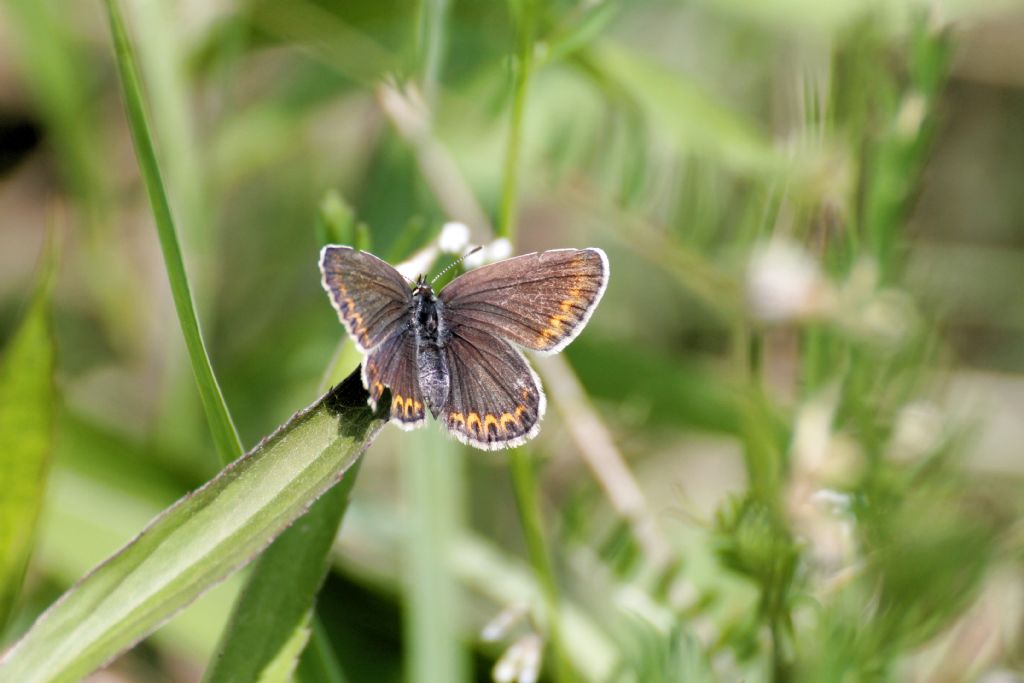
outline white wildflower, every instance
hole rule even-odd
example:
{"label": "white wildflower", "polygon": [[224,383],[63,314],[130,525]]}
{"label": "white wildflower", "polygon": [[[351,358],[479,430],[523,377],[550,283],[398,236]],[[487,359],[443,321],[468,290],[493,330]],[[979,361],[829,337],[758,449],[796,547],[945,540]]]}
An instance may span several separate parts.
{"label": "white wildflower", "polygon": [[511,645],[497,661],[492,671],[492,678],[497,683],[536,683],[540,673],[543,648],[543,641],[540,636],[533,632],[524,636]]}
{"label": "white wildflower", "polygon": [[911,93],[902,100],[895,122],[897,133],[904,138],[914,138],[919,131],[927,113],[927,101],[921,93]]}
{"label": "white wildflower", "polygon": [[978,678],[978,683],[1024,683],[1024,679],[1011,671],[1006,669],[994,669],[983,674]]}
{"label": "white wildflower", "polygon": [[440,233],[438,240],[438,246],[443,253],[449,253],[460,254],[467,248],[470,238],[470,228],[463,223],[452,221],[444,224]]}
{"label": "white wildflower", "polygon": [[746,285],[748,300],[755,315],[764,321],[775,322],[810,317],[821,313],[828,309],[831,298],[831,288],[813,257],[796,243],[782,240],[774,240],[754,252],[748,268]]}
{"label": "white wildflower", "polygon": [[832,435],[832,424],[838,398],[838,387],[832,387],[820,397],[812,400],[801,407],[796,417],[793,443],[794,467],[799,474],[816,473],[821,470],[828,455],[828,448]]}
{"label": "white wildflower", "polygon": [[465,258],[464,262],[466,269],[471,269],[508,258],[512,255],[513,251],[511,242],[505,238],[498,238],[478,251]]}
{"label": "white wildflower", "polygon": [[498,238],[491,243],[486,249],[489,261],[493,262],[509,258],[513,252],[513,248],[511,242],[506,238]]}
{"label": "white wildflower", "polygon": [[835,430],[833,422],[838,400],[838,387],[833,386],[803,406],[797,415],[792,450],[793,471],[786,495],[787,510],[796,532],[807,544],[808,553],[815,566],[830,574],[852,564],[855,551],[855,535],[850,510],[852,503],[849,495],[830,487],[847,485],[854,477],[862,460],[860,449],[853,439]]}
{"label": "white wildflower", "polygon": [[916,326],[917,314],[911,299],[904,293],[896,290],[881,290],[863,310],[858,321],[859,331],[881,343],[891,346],[895,346],[908,337]]}
{"label": "white wildflower", "polygon": [[432,244],[414,254],[406,260],[396,265],[396,269],[405,277],[411,280],[415,280],[419,276],[427,274],[429,269],[434,263],[438,256],[439,252],[437,245]]}
{"label": "white wildflower", "polygon": [[940,409],[932,403],[925,401],[915,401],[904,406],[898,414],[887,451],[887,456],[896,461],[909,462],[921,458],[938,449],[947,436],[945,417]]}
{"label": "white wildflower", "polygon": [[508,607],[500,612],[483,627],[480,636],[483,641],[488,642],[495,642],[505,638],[513,627],[524,620],[528,614],[528,610],[526,606],[521,604]]}

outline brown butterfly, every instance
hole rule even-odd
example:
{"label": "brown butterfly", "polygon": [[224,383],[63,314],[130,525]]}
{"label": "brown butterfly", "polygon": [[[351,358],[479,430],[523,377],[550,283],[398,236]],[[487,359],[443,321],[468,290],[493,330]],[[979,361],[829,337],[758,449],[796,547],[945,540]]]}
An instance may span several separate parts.
{"label": "brown butterfly", "polygon": [[320,264],[323,285],[349,334],[363,354],[362,380],[374,409],[386,387],[391,389],[390,420],[407,431],[423,426],[427,409],[456,439],[480,449],[493,450],[517,446],[537,435],[545,409],[545,398],[538,378],[519,348],[545,353],[557,353],[567,346],[583,329],[604,293],[609,277],[608,258],[600,248],[560,249],[524,255],[484,266],[461,275],[436,294],[423,276],[411,284],[394,268],[374,255],[345,246],[328,245],[321,251]]}

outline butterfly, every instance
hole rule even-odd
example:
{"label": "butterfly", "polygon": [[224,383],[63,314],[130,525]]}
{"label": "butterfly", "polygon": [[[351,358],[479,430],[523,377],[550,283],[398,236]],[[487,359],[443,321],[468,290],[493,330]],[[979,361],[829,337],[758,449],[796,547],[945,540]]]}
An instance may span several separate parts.
{"label": "butterfly", "polygon": [[423,276],[411,283],[392,266],[372,254],[346,246],[326,245],[319,254],[322,283],[342,323],[364,357],[361,376],[374,411],[386,388],[391,390],[390,420],[405,431],[423,426],[427,410],[460,442],[488,451],[518,446],[537,435],[547,405],[539,379],[520,349],[546,353],[559,353],[581,332],[600,301],[609,280],[608,258],[600,248],[560,249],[523,255],[486,265],[457,277],[437,294]]}

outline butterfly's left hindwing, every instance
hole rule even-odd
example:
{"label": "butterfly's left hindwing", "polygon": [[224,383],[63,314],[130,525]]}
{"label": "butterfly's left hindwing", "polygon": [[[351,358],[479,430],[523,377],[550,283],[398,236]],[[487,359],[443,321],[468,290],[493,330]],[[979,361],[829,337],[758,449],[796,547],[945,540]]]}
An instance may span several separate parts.
{"label": "butterfly's left hindwing", "polygon": [[346,246],[328,245],[321,252],[320,267],[322,274],[322,283],[343,324],[361,351],[366,353],[407,326],[412,307],[411,290],[396,269],[375,256]]}
{"label": "butterfly's left hindwing", "polygon": [[539,381],[519,351],[503,340],[474,328],[455,329],[444,350],[450,378],[449,396],[437,417],[452,435],[464,443],[486,450],[496,450],[520,445],[537,434],[546,407]]}

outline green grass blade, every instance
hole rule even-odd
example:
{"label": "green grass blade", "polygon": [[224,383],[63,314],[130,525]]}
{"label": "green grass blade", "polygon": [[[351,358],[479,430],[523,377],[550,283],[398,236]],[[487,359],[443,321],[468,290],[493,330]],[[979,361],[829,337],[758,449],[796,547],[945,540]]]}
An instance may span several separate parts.
{"label": "green grass blade", "polygon": [[55,391],[53,383],[54,347],[50,317],[50,296],[54,277],[53,254],[49,253],[43,267],[33,300],[24,319],[12,337],[0,362],[0,481],[4,482],[0,490],[0,635],[12,612],[35,541],[38,517],[42,502],[53,443]]}
{"label": "green grass blade", "polygon": [[551,556],[544,533],[542,514],[539,498],[539,483],[534,462],[526,448],[519,447],[510,451],[510,468],[515,489],[517,505],[530,560],[543,598],[547,624],[547,634],[553,656],[552,671],[554,680],[560,683],[572,683],[577,679],[562,639],[559,590]]}
{"label": "green grass blade", "polygon": [[204,678],[207,683],[225,683],[231,681],[288,681],[310,636],[312,612],[317,593],[326,573],[328,555],[347,506],[359,465],[357,461],[346,474],[341,483],[317,501],[307,513],[275,541],[258,559],[228,623],[217,657]]}
{"label": "green grass blade", "polygon": [[333,657],[325,657],[324,654],[331,653],[331,645],[324,626],[318,618],[313,622],[311,639],[309,645],[301,657],[294,679],[299,683],[347,683],[348,680]]}
{"label": "green grass blade", "polygon": [[106,4],[123,91],[127,116],[141,171],[152,208],[174,302],[204,409],[216,446],[223,462],[230,462],[243,452],[243,447],[228,410],[204,344],[174,224],[159,167],[149,125],[142,100],[141,87],[133,53],[116,0],[107,0]]}
{"label": "green grass blade", "polygon": [[165,511],[131,543],[98,567],[45,612],[22,639],[0,661],[0,683],[76,681],[140,640],[203,592],[248,561],[308,509],[309,505],[338,481],[353,475],[353,466],[383,423],[370,412],[358,374],[354,372],[345,382],[291,420],[244,457],[231,464],[206,485]]}
{"label": "green grass blade", "polygon": [[587,58],[599,72],[626,90],[644,110],[653,123],[670,134],[682,150],[714,157],[737,169],[762,173],[776,173],[786,170],[786,164],[772,146],[769,137],[736,112],[717,101],[694,82],[616,43],[605,41],[587,53]]}

